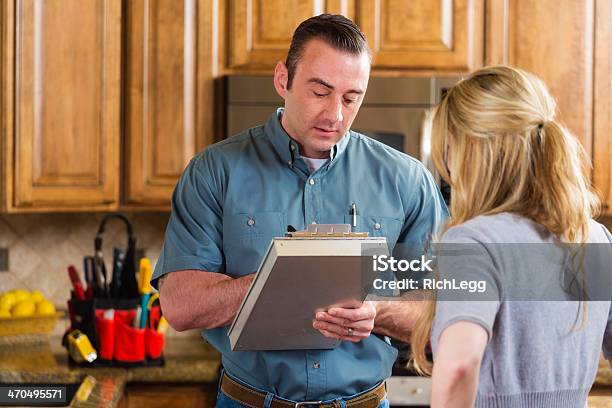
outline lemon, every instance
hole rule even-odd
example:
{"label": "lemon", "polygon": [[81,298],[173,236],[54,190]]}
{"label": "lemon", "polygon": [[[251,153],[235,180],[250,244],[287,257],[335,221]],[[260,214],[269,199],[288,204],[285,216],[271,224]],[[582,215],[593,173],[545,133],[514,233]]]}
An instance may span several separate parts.
{"label": "lemon", "polygon": [[16,302],[15,295],[11,292],[7,292],[0,296],[0,310],[7,311],[9,311]]}
{"label": "lemon", "polygon": [[21,289],[17,289],[10,291],[14,294],[16,302],[24,301],[25,300],[29,300],[31,295],[30,294],[28,291]]}
{"label": "lemon", "polygon": [[38,303],[44,300],[45,300],[45,298],[39,290],[36,290],[32,292],[30,298],[33,302]]}
{"label": "lemon", "polygon": [[0,319],[5,318],[10,318],[11,316],[11,314],[9,310],[0,309]]}
{"label": "lemon", "polygon": [[11,310],[12,317],[27,317],[31,316],[35,313],[36,307],[35,303],[30,300],[23,300],[16,303]]}
{"label": "lemon", "polygon": [[51,315],[55,314],[56,310],[54,304],[51,302],[47,300],[43,300],[37,304],[36,307],[36,314],[39,315]]}

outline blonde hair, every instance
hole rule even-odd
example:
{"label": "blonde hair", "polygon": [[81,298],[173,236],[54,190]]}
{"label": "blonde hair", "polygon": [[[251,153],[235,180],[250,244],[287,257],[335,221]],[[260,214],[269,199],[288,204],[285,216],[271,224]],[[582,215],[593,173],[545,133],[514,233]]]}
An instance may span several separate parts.
{"label": "blonde hair", "polygon": [[[580,143],[567,129],[554,120],[556,105],[542,80],[523,70],[506,66],[495,66],[478,70],[451,88],[434,111],[431,124],[432,160],[442,177],[452,188],[451,211],[452,218],[447,227],[463,223],[477,216],[509,212],[521,215],[543,225],[558,239],[567,242],[584,243],[588,236],[588,222],[598,211],[598,200],[589,187],[590,162]],[[431,374],[431,365],[426,359],[425,348],[428,343],[435,311],[435,302],[430,302],[413,330],[411,342],[415,368],[425,374]],[[447,163],[447,151],[450,152],[450,164]]]}

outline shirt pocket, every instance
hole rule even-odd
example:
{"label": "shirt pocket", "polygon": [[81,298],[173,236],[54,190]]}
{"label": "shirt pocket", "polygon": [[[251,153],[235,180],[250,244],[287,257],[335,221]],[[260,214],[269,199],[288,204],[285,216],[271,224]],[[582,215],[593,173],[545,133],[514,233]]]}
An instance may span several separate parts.
{"label": "shirt pocket", "polygon": [[[382,216],[360,215],[356,215],[357,226],[353,231],[360,232],[368,232],[370,237],[386,237],[389,247],[395,246],[402,228],[403,226],[403,220],[395,218]],[[352,225],[353,217],[354,216],[345,214],[344,217],[344,223]]]}
{"label": "shirt pocket", "polygon": [[267,250],[272,238],[284,236],[284,212],[255,212],[229,215],[223,217],[223,248],[225,257],[226,273],[231,276],[243,276],[255,272]]}

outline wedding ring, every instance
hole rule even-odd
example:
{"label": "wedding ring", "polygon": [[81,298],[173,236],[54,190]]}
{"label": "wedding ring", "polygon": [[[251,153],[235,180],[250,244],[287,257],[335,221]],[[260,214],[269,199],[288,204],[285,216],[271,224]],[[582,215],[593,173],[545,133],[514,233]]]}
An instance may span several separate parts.
{"label": "wedding ring", "polygon": [[353,330],[352,328],[348,328],[347,331],[347,336],[349,336],[349,337],[353,335]]}

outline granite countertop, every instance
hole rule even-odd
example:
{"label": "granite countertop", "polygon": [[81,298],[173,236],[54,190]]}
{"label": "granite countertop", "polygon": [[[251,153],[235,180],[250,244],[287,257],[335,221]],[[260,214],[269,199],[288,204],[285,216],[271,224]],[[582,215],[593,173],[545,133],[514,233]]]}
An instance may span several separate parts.
{"label": "granite countertop", "polygon": [[0,341],[0,383],[80,384],[84,379],[91,385],[91,391],[79,400],[77,393],[70,406],[77,407],[115,407],[123,395],[125,384],[129,382],[149,383],[183,383],[216,382],[219,376],[220,362],[220,355],[199,337],[169,337],[164,352],[166,364],[162,367],[110,368],[68,367],[68,356],[66,351],[61,345],[61,338],[56,336],[15,341]]}

